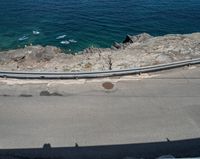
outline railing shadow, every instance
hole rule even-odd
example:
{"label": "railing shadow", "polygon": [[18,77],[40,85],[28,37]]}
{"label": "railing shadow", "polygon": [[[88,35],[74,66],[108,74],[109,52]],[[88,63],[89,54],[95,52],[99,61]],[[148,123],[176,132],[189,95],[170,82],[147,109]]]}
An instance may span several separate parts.
{"label": "railing shadow", "polygon": [[77,143],[74,147],[52,148],[50,144],[45,144],[43,148],[23,149],[0,149],[0,159],[57,159],[125,159],[129,157],[132,158],[148,158],[146,159],[156,158],[163,155],[171,155],[177,157],[200,157],[200,137],[195,139],[184,140],[174,141],[159,142],[149,143],[128,144],[120,145],[113,145],[101,146],[79,147]]}

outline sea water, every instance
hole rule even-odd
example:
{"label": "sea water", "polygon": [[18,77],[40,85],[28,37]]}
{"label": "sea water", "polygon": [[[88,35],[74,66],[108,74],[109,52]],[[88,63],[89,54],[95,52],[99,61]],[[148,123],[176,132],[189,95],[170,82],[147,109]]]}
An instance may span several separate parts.
{"label": "sea water", "polygon": [[145,32],[155,36],[167,34],[172,34],[200,32],[200,0],[0,0],[0,51],[19,48],[28,45],[51,45],[59,47],[66,50],[71,50],[74,52],[82,50],[88,47],[110,47],[115,42],[121,42],[127,34],[134,35]]}

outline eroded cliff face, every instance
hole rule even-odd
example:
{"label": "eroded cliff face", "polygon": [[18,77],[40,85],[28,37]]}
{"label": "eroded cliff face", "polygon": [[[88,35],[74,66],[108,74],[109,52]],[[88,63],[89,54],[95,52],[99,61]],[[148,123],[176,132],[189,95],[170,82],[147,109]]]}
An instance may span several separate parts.
{"label": "eroded cliff face", "polygon": [[63,71],[67,72],[88,71],[98,71],[105,70],[122,69],[160,64],[176,61],[190,59],[200,57],[200,33],[187,34],[183,35],[178,34],[176,35],[168,35],[156,37],[152,37],[151,35],[144,33],[136,36],[132,36],[128,35],[123,43],[116,43],[110,48],[88,48],[83,51],[76,54],[75,55],[63,53],[60,49],[55,47],[49,46],[44,47],[40,46],[29,46],[23,49],[12,50],[3,52],[0,52],[0,70],[5,70],[12,71],[16,70],[21,71],[30,71],[28,70],[37,71]]}

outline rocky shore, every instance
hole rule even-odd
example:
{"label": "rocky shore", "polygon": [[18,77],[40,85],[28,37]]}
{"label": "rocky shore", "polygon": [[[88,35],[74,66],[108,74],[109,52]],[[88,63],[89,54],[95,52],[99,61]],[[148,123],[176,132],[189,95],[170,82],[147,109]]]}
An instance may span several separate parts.
{"label": "rocky shore", "polygon": [[81,52],[77,53],[73,55],[64,53],[61,49],[55,47],[49,46],[44,47],[40,46],[28,46],[22,49],[11,50],[9,51],[0,52],[0,70],[15,71],[62,71],[67,72],[90,71],[112,70],[119,69],[124,69],[132,67],[137,67],[153,65],[167,63],[175,61],[190,59],[200,57],[200,33],[186,34],[174,34],[162,36],[154,37],[148,34],[144,33],[134,36],[128,35],[122,43],[116,43],[110,48],[88,48]]}

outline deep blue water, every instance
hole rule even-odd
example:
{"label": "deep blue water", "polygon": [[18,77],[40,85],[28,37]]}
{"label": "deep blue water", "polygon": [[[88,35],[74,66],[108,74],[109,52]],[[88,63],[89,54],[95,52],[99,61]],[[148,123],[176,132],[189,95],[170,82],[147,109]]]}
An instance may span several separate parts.
{"label": "deep blue water", "polygon": [[[54,45],[67,50],[78,51],[91,46],[102,47],[109,47],[115,41],[121,42],[127,34],[137,34],[145,32],[155,35],[159,35],[175,33],[183,33],[200,32],[200,0],[0,0],[0,50],[22,47],[29,44]],[[76,43],[70,42],[68,45],[67,43],[70,38],[78,42]],[[33,35],[33,30],[41,32],[39,35]],[[62,35],[66,35],[66,37],[62,39],[56,39],[57,37]],[[24,36],[26,38],[22,41],[18,40]],[[67,44],[61,44],[61,41],[65,41]]]}

